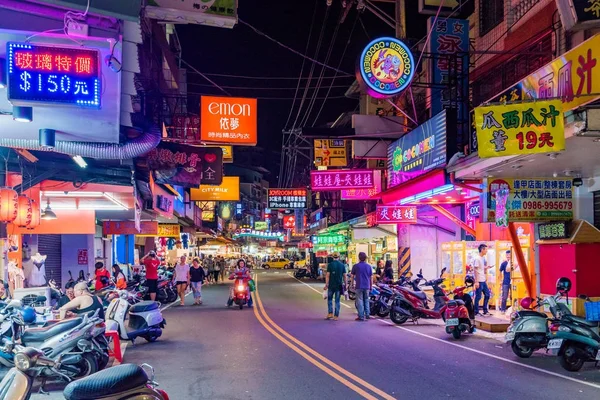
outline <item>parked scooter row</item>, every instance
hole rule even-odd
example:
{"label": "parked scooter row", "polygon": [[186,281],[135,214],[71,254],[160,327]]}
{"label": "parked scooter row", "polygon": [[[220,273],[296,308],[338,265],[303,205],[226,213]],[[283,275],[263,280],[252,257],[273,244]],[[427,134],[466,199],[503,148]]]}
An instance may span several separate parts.
{"label": "parked scooter row", "polygon": [[[564,296],[568,297],[568,293],[571,288],[571,280],[563,277],[558,280],[556,285],[557,293],[544,299],[536,299],[526,298],[521,301],[522,310],[513,314],[512,321],[505,336],[505,341],[511,343],[511,348],[516,355],[523,358],[528,358],[537,350],[546,348],[551,354],[558,356],[560,365],[567,371],[579,371],[587,361],[598,363],[600,359],[600,337],[598,329],[598,323],[573,315],[565,304],[559,300]],[[533,310],[547,305],[552,317],[548,317],[545,313]],[[580,294],[579,298],[589,301],[589,297]]]}

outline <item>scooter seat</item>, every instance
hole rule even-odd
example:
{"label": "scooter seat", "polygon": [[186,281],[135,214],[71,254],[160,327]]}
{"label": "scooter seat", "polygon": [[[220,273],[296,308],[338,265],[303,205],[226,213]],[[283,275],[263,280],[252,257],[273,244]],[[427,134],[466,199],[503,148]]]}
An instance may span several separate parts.
{"label": "scooter seat", "polygon": [[596,327],[598,326],[598,322],[593,321],[589,321],[584,318],[573,315],[565,315],[564,318],[568,319],[576,323],[591,327]]}
{"label": "scooter seat", "polygon": [[411,291],[412,294],[418,298],[422,300],[426,300],[427,298],[427,296],[425,292],[419,291]]}
{"label": "scooter seat", "polygon": [[547,318],[547,315],[543,313],[537,311],[531,310],[522,310],[517,312],[520,317],[538,317]]}
{"label": "scooter seat", "polygon": [[146,312],[158,309],[158,305],[159,304],[154,301],[144,301],[133,305],[130,309],[130,312],[137,313]]}
{"label": "scooter seat", "polygon": [[74,318],[61,321],[46,327],[35,328],[31,328],[24,331],[21,337],[23,343],[27,345],[34,342],[43,342],[52,337],[76,327],[82,323],[83,319],[81,318]]}
{"label": "scooter seat", "polygon": [[106,369],[84,378],[70,383],[65,388],[63,394],[66,400],[92,400],[124,392],[139,387],[143,387],[148,382],[148,378],[144,370],[136,364],[123,364]]}
{"label": "scooter seat", "polygon": [[452,308],[465,305],[464,301],[459,299],[454,299],[456,300],[452,300],[448,301],[447,306],[448,308]]}

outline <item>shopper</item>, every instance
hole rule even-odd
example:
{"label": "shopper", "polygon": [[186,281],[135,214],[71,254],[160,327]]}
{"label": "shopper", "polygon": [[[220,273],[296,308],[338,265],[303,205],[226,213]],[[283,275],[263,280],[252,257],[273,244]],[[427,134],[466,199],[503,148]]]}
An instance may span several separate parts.
{"label": "shopper", "polygon": [[221,255],[219,263],[220,269],[220,275],[221,283],[223,284],[225,279],[225,275],[227,268],[227,263],[224,257],[222,256]]}
{"label": "shopper", "polygon": [[383,276],[384,267],[384,263],[382,259],[379,259],[377,262],[377,267],[376,267],[374,279],[378,282]]}
{"label": "shopper", "polygon": [[194,305],[198,305],[202,304],[201,287],[206,277],[204,270],[200,265],[198,258],[194,258],[191,266],[189,272],[189,281],[191,288],[193,292],[194,300]]}
{"label": "shopper", "polygon": [[209,255],[207,259],[205,259],[205,265],[207,268],[208,274],[207,278],[208,284],[211,284],[213,280],[214,276],[215,268],[215,263],[212,255]]}
{"label": "shopper", "polygon": [[506,259],[501,264],[500,268],[500,272],[503,273],[502,290],[501,300],[500,305],[500,312],[505,313],[507,309],[507,302],[510,290],[511,284],[511,273],[513,269],[511,265],[511,251],[507,250],[505,254]]}
{"label": "shopper", "polygon": [[98,261],[95,265],[95,282],[94,291],[98,291],[109,285],[110,281],[110,272],[105,268],[104,263]]}
{"label": "shopper", "polygon": [[[484,243],[478,246],[479,255],[475,258],[473,266],[475,274],[475,287],[476,291],[474,309],[475,316],[489,316],[491,315],[488,310],[488,305],[490,297],[490,291],[487,282],[487,270],[492,266],[488,266],[486,256],[488,248]],[[479,305],[483,293],[484,298],[483,303],[483,314],[479,314]]]}
{"label": "shopper", "polygon": [[175,268],[175,272],[172,278],[176,285],[177,292],[179,296],[180,300],[180,305],[183,306],[185,305],[185,293],[187,289],[188,282],[190,282],[190,265],[186,263],[186,256],[184,255],[180,257],[180,261],[176,264]]}
{"label": "shopper", "polygon": [[214,283],[217,284],[219,279],[220,273],[221,268],[220,259],[221,258],[217,257],[216,258],[214,261],[214,268],[213,275]]}
{"label": "shopper", "polygon": [[158,275],[158,269],[160,262],[154,251],[150,251],[147,255],[144,256],[141,260],[145,267],[146,277],[146,285],[151,300],[154,301],[156,300],[157,287]]}
{"label": "shopper", "polygon": [[80,315],[85,314],[93,315],[97,310],[99,318],[104,319],[103,305],[99,298],[91,293],[86,282],[78,282],[74,288],[74,297],[71,301],[59,308],[60,314],[60,319],[64,319],[68,314],[70,312]]}
{"label": "shopper", "polygon": [[117,264],[113,264],[112,268],[113,272],[113,277],[117,289],[124,290],[127,288],[127,282],[126,278],[119,265]]}
{"label": "shopper", "polygon": [[356,306],[358,313],[357,321],[363,321],[370,318],[370,313],[369,294],[372,288],[372,275],[373,273],[371,265],[366,262],[367,256],[364,252],[359,252],[359,259],[360,262],[354,265],[351,272],[351,282],[354,282],[356,295]]}
{"label": "shopper", "polygon": [[[324,290],[327,290],[327,297],[328,313],[326,319],[329,320],[338,320],[340,311],[340,305],[341,295],[343,291],[343,287],[346,281],[346,266],[340,261],[338,252],[333,254],[333,260],[328,265],[326,275],[326,281]],[[332,302],[335,296],[335,311],[334,313]]]}
{"label": "shopper", "polygon": [[391,260],[387,260],[384,268],[382,278],[381,278],[383,282],[388,283],[388,284],[393,282],[394,280],[393,262]]}

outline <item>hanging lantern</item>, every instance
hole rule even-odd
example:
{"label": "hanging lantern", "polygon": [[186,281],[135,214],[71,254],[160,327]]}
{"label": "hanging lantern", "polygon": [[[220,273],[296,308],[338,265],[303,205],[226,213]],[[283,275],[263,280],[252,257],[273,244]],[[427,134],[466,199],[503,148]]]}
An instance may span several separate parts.
{"label": "hanging lantern", "polygon": [[41,217],[40,206],[38,202],[32,199],[31,201],[32,211],[32,216],[31,221],[27,227],[29,229],[33,229],[40,225],[41,219]]}
{"label": "hanging lantern", "polygon": [[14,221],[17,216],[17,212],[18,196],[17,192],[9,188],[0,188],[0,222],[10,222]]}
{"label": "hanging lantern", "polygon": [[13,223],[19,227],[27,227],[31,223],[32,217],[32,210],[31,199],[25,195],[19,195],[18,198],[17,216]]}

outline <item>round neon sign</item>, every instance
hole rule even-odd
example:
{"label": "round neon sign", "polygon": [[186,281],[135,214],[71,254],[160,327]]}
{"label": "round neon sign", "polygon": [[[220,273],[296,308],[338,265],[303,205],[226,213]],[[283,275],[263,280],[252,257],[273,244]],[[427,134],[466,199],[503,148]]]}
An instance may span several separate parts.
{"label": "round neon sign", "polygon": [[415,71],[415,65],[413,57],[409,49],[406,44],[399,40],[391,37],[383,37],[374,40],[368,44],[362,52],[358,67],[358,75],[369,95],[378,98],[384,98],[394,96],[401,92],[409,85],[413,78]]}

